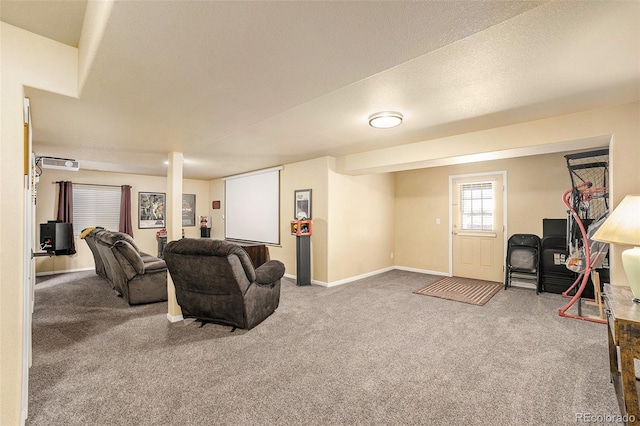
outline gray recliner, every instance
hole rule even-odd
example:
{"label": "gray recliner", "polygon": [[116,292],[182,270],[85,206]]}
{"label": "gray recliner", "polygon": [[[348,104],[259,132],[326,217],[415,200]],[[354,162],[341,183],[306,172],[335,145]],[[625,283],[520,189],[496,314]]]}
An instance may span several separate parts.
{"label": "gray recliner", "polygon": [[82,236],[87,243],[93,254],[96,268],[96,273],[109,281],[113,289],[130,305],[167,301],[167,269],[164,261],[151,255],[141,252],[132,237],[127,234],[119,232],[113,232],[103,229],[97,228],[83,231]]}
{"label": "gray recliner", "polygon": [[104,227],[93,227],[91,228],[87,228],[82,231],[80,238],[84,239],[91,251],[94,258],[95,268],[96,274],[106,279],[106,273],[104,265],[100,254],[97,247],[96,236],[100,232],[104,231]]}
{"label": "gray recliner", "polygon": [[164,250],[164,259],[175,286],[177,301],[181,307],[184,318],[194,318],[207,322],[222,324],[249,330],[257,325],[273,313],[279,304],[281,280],[286,269],[281,261],[271,260],[255,269],[246,251],[240,245],[220,240],[184,238],[180,240],[168,242]]}
{"label": "gray recliner", "polygon": [[140,251],[134,239],[129,235],[125,233],[106,230],[104,227],[91,227],[83,230],[80,236],[80,238],[85,240],[92,253],[94,258],[96,274],[104,278],[108,278],[102,256],[98,247],[98,240],[102,239],[107,236],[110,238],[110,242],[113,243],[118,240],[123,240],[129,243],[140,256],[144,264],[157,261],[159,259],[152,255]]}

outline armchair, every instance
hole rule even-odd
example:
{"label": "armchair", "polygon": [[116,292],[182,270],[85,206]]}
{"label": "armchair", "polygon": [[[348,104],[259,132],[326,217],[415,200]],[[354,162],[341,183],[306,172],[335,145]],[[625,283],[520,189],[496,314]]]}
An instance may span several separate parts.
{"label": "armchair", "polygon": [[181,307],[184,319],[190,317],[209,322],[222,324],[249,330],[257,325],[274,312],[279,303],[281,279],[285,271],[285,266],[278,260],[269,260],[255,270],[247,252],[240,245],[220,240],[184,238],[180,240],[169,242],[164,250],[164,259],[175,286],[177,301]]}

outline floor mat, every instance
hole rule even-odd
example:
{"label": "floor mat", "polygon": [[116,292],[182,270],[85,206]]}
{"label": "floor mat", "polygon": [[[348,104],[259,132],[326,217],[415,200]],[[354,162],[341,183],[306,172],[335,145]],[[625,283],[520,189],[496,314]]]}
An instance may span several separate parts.
{"label": "floor mat", "polygon": [[455,277],[447,277],[428,285],[418,290],[413,293],[478,305],[484,305],[503,287],[502,283],[474,279]]}

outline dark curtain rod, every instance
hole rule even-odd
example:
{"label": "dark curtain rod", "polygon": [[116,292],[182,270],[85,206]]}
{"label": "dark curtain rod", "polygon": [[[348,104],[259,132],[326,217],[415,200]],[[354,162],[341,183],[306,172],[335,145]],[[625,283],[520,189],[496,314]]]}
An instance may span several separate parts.
{"label": "dark curtain rod", "polygon": [[[95,186],[108,187],[122,188],[122,185],[114,185],[98,184],[94,184],[80,183],[72,182],[73,185]],[[65,181],[56,181],[51,183],[57,184]],[[130,188],[130,185],[123,185],[125,186],[129,186]]]}

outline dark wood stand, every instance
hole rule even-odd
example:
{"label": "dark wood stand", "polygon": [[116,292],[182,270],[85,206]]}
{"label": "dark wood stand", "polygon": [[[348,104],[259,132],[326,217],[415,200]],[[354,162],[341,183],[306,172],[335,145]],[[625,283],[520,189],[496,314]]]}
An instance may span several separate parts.
{"label": "dark wood stand", "polygon": [[[640,424],[640,411],[636,378],[634,359],[640,359],[640,304],[632,301],[633,296],[629,287],[615,286],[606,283],[603,293],[608,325],[609,356],[611,377],[619,404],[621,414],[627,417],[629,425]],[[620,360],[618,360],[618,349],[620,354]]]}
{"label": "dark wood stand", "polygon": [[268,247],[262,244],[253,244],[244,243],[240,244],[247,253],[252,261],[254,268],[257,268],[268,261],[270,258]]}

